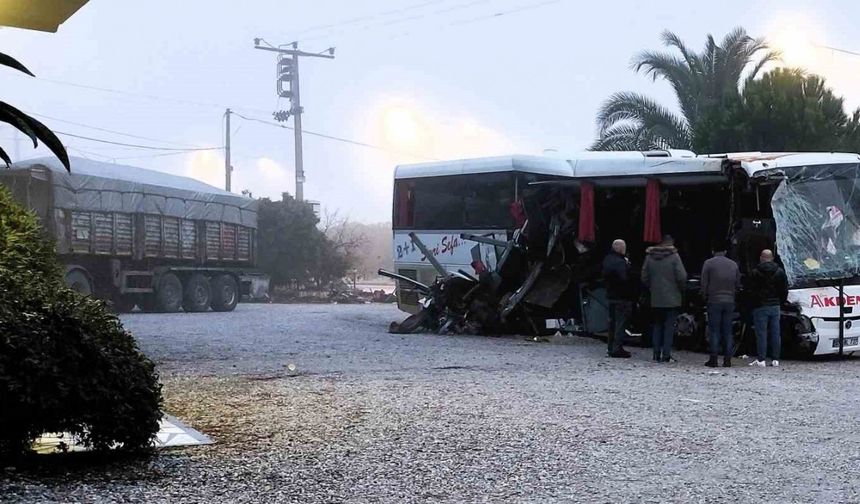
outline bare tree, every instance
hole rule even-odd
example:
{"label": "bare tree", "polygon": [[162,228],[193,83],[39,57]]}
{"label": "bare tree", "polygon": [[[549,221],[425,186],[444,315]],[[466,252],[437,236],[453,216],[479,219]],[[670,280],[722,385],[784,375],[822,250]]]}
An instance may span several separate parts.
{"label": "bare tree", "polygon": [[332,243],[336,252],[346,257],[347,262],[349,269],[356,269],[360,262],[361,248],[366,240],[365,234],[361,232],[356,224],[350,221],[349,216],[341,216],[338,210],[330,211],[326,209],[323,214],[320,224],[321,229],[326,236]]}

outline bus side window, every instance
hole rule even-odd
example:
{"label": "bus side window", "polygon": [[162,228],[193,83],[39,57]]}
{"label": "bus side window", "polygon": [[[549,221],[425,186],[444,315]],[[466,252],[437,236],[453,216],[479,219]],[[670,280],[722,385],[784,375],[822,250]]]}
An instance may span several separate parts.
{"label": "bus side window", "polygon": [[510,173],[487,173],[468,176],[464,182],[465,187],[464,196],[464,225],[468,228],[510,228],[513,224],[513,218],[510,212],[511,205],[514,200],[514,175]]}

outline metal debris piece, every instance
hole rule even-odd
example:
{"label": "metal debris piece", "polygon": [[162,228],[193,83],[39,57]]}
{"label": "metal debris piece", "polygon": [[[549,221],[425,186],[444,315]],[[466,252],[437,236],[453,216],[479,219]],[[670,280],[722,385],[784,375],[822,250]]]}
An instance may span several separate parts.
{"label": "metal debris piece", "polygon": [[427,249],[416,233],[410,231],[409,236],[412,242],[422,253],[428,261],[436,270],[440,276],[446,276],[448,273],[446,269],[442,266],[431,251]]}

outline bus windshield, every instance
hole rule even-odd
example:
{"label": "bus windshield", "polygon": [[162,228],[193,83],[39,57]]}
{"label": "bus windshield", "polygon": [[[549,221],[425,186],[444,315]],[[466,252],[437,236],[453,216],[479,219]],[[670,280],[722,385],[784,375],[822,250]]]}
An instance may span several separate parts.
{"label": "bus windshield", "polygon": [[406,179],[395,180],[394,213],[393,217],[394,229],[439,230],[482,229],[508,229],[513,227],[513,219],[510,212],[510,207],[515,198],[516,188],[515,173],[486,173]]}
{"label": "bus windshield", "polygon": [[857,164],[804,167],[790,170],[773,195],[772,208],[777,227],[777,249],[791,285],[808,284],[821,280],[852,278],[860,274],[860,184]]}

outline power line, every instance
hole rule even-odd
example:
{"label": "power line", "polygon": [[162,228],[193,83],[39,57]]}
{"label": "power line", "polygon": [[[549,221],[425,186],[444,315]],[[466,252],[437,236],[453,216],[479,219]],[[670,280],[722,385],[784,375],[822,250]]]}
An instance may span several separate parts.
{"label": "power line", "polygon": [[[441,14],[467,9],[476,5],[487,3],[494,0],[472,0],[468,2],[451,6],[424,14],[412,15],[385,21],[381,23],[372,23],[357,27],[353,31],[357,30],[361,33],[365,33],[370,31],[389,26],[405,23],[411,21],[415,21]],[[303,41],[310,41],[332,37],[325,34],[303,39]]]}
{"label": "power line", "polygon": [[497,18],[503,16],[536,9],[561,2],[563,0],[549,0],[541,2],[521,6],[506,11],[502,11],[489,15],[452,23],[451,26],[458,26],[468,24],[470,24],[484,20]]}
{"label": "power line", "polygon": [[830,46],[815,44],[817,47],[841,53],[860,57],[860,52],[857,52],[849,50],[834,47]]}
{"label": "power line", "polygon": [[[461,26],[498,18],[504,16],[535,9],[541,8],[545,6],[561,2],[562,0],[550,0],[546,1],[523,5],[509,10],[496,12],[491,14],[468,19],[464,19],[435,27],[434,30],[440,30],[449,29],[453,27]],[[388,40],[394,40],[406,37],[412,35],[412,32],[406,32],[395,36],[389,37]]]}
{"label": "power line", "polygon": [[[537,9],[564,1],[565,0],[549,0],[540,2],[531,3],[481,16],[444,23],[428,28],[430,30],[439,30],[476,23],[518,13]],[[418,21],[428,17],[451,12],[468,9],[477,5],[487,3],[493,0],[472,0],[472,1],[438,10],[429,13],[391,20],[376,24],[371,24],[356,28],[359,32],[354,34],[372,33],[376,35],[379,28],[404,23],[410,21]],[[424,31],[424,28],[417,30],[408,30],[399,34],[393,34],[383,40],[389,41],[407,37],[418,31]],[[325,36],[317,36],[303,40],[313,40],[322,38]],[[351,38],[352,32],[346,33],[346,38]]]}
{"label": "power line", "polygon": [[[72,150],[76,151],[80,154],[85,158],[87,159],[91,159],[90,156],[99,156],[96,154],[79,148],[75,146],[67,145],[65,147],[70,150]],[[100,156],[101,157],[106,157],[104,156]]]}
{"label": "power line", "polygon": [[153,150],[168,151],[187,152],[213,150],[219,150],[223,147],[189,148],[182,148],[162,147],[146,145],[122,143],[96,138],[73,134],[71,133],[54,130],[54,133],[74,138],[108,144],[142,149]]}
{"label": "power line", "polygon": [[214,150],[212,149],[200,149],[202,150],[183,151],[162,153],[156,154],[147,155],[135,156],[113,157],[112,159],[117,160],[146,159],[187,154],[204,150]]}
{"label": "power line", "polygon": [[[147,150],[170,151],[177,154],[200,151],[223,150],[224,147],[204,147],[176,148],[118,142],[55,130],[54,133],[73,138],[117,146],[129,149],[142,149]],[[427,160],[438,160],[438,159],[403,151],[399,151],[363,142],[312,131],[303,130],[309,135],[345,143]],[[32,113],[35,115],[57,121],[79,126],[130,137],[183,145],[192,145],[184,144],[124,133],[108,129],[52,117],[42,114]],[[233,111],[232,113],[246,120],[290,130],[295,129],[285,125],[243,115]],[[135,156],[119,157],[100,155],[88,151],[89,155],[97,155],[109,159],[143,159],[162,156],[163,154],[148,156]],[[243,106],[242,110],[253,110]],[[79,148],[74,148],[80,152]]]}
{"label": "power line", "polygon": [[77,83],[53,79],[41,78],[36,77],[39,81],[79,88],[127,96],[131,96],[159,101],[169,101],[204,107],[222,107],[216,104],[191,100],[172,98],[141,93],[136,93],[108,88]]}
{"label": "power line", "polygon": [[[391,10],[351,19],[345,21],[316,26],[296,32],[294,35],[301,35],[321,30],[325,30],[335,28],[373,19],[415,10],[430,5],[441,3],[448,0],[431,0],[421,3],[399,9]],[[295,42],[300,42],[305,41],[305,39],[296,39]]]}
{"label": "power line", "polygon": [[[438,159],[402,151],[398,151],[375,145],[363,142],[335,136],[306,130],[303,130],[303,133],[314,136],[349,144],[365,147],[388,152],[427,160],[438,161]],[[256,122],[270,126],[291,130],[295,130],[292,127],[282,124],[246,116],[232,111],[233,114],[245,120]]]}
{"label": "power line", "polygon": [[39,113],[31,112],[26,113],[36,116],[63,123],[77,126],[127,137],[178,145],[183,145],[194,148],[198,148],[201,146],[197,145],[189,144],[137,135],[94,126],[82,123],[62,119]]}
{"label": "power line", "polygon": [[[95,91],[106,93],[145,99],[153,101],[163,102],[167,101],[200,107],[224,109],[224,105],[212,102],[205,102],[141,93],[129,92],[105,87],[95,86],[60,80],[37,77],[37,81]],[[249,107],[241,107],[245,110],[263,113],[269,113],[265,110]]]}

